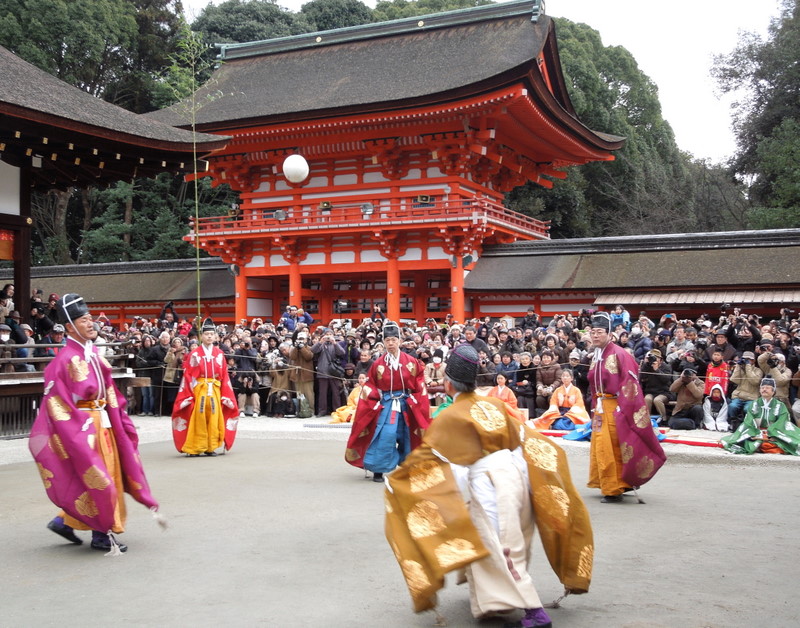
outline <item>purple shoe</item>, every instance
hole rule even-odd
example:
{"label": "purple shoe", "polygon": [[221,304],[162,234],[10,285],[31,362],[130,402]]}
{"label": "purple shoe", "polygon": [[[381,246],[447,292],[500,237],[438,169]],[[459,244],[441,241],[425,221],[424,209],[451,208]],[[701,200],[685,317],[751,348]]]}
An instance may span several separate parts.
{"label": "purple shoe", "polygon": [[538,608],[534,609],[527,609],[523,618],[521,619],[520,624],[523,628],[550,628],[552,624],[550,617],[543,608]]}

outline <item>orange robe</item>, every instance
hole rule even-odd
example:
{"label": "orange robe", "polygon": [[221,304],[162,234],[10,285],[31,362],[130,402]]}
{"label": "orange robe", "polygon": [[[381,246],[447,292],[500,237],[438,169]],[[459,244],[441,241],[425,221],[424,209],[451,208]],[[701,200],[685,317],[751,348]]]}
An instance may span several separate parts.
{"label": "orange robe", "polygon": [[[553,422],[560,418],[569,418],[576,425],[582,425],[589,422],[590,418],[586,410],[581,392],[575,385],[570,385],[568,389],[561,384],[553,393],[550,400],[550,406],[540,417],[534,420],[534,425],[536,429],[544,430],[550,428]],[[560,408],[569,408],[566,415],[562,415]]]}
{"label": "orange robe", "polygon": [[494,386],[487,394],[487,396],[493,397],[502,401],[506,404],[507,408],[512,416],[522,423],[526,421],[524,414],[519,410],[517,398],[514,392],[506,386]]}

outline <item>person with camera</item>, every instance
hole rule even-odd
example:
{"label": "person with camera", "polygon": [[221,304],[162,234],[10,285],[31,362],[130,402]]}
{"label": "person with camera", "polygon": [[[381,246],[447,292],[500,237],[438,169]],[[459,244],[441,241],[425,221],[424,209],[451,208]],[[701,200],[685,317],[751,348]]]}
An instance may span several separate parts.
{"label": "person with camera", "polygon": [[314,354],[308,344],[309,338],[307,329],[303,326],[293,337],[291,350],[289,355],[290,363],[294,368],[290,376],[299,400],[301,395],[304,397],[313,413],[315,406],[314,379],[315,375],[314,366]]}
{"label": "person with camera", "polygon": [[266,410],[267,416],[278,418],[291,417],[296,415],[294,402],[292,398],[293,390],[290,378],[292,370],[290,354],[292,347],[291,342],[285,341],[279,344],[276,350],[270,351],[265,358],[267,371],[271,379],[271,387]]}
{"label": "person with camera", "polygon": [[479,362],[478,373],[476,383],[477,387],[493,386],[495,382],[496,367],[489,356],[488,352],[479,352]]}
{"label": "person with camera", "polygon": [[790,423],[788,408],[775,398],[776,383],[772,378],[766,377],[760,383],[758,399],[754,402],[735,432],[722,438],[720,442],[725,449],[733,453],[744,454],[762,453],[800,455],[800,432]]}
{"label": "person with camera", "polygon": [[32,304],[30,317],[34,343],[41,343],[42,339],[51,332],[54,326],[54,322],[47,316],[47,304],[40,302],[33,302]]}
{"label": "person with camera", "polygon": [[641,364],[639,372],[639,379],[647,408],[648,415],[653,416],[653,406],[658,414],[660,424],[667,424],[668,415],[666,404],[675,397],[670,390],[673,379],[672,371],[662,360],[661,352],[657,349],[652,349],[645,357]]}
{"label": "person with camera", "polygon": [[428,394],[430,405],[434,407],[440,405],[445,401],[446,397],[444,393],[443,383],[445,367],[443,359],[444,355],[440,348],[433,352],[432,360],[424,366],[424,378]]}
{"label": "person with camera", "polygon": [[744,351],[739,359],[734,358],[734,367],[729,381],[736,386],[731,395],[731,400],[728,406],[728,421],[731,429],[735,430],[743,420],[743,416],[748,412],[751,405],[758,397],[760,383],[764,376],[763,372],[756,363],[755,354],[751,351]]}
{"label": "person with camera", "polygon": [[240,417],[246,416],[247,406],[251,407],[253,416],[258,416],[260,409],[260,403],[258,395],[258,379],[256,374],[258,357],[258,351],[253,345],[252,336],[244,335],[239,347],[233,352],[236,366],[236,378],[231,382],[237,395]]}
{"label": "person with camera", "polygon": [[732,361],[737,353],[737,348],[728,342],[729,326],[720,326],[714,333],[714,342],[707,347],[705,353],[706,362],[712,362],[713,353],[716,351],[720,353],[722,357],[721,361],[726,362]]}
{"label": "person with camera", "polygon": [[677,324],[674,329],[672,339],[668,344],[664,356],[664,362],[669,365],[676,359],[681,359],[687,351],[694,349],[694,344],[686,337],[686,327],[682,324]]}
{"label": "person with camera", "polygon": [[696,371],[690,368],[685,368],[680,375],[670,386],[670,391],[675,395],[676,403],[672,413],[667,423],[669,428],[679,430],[691,430],[700,429],[703,419],[703,409],[702,405],[704,394],[704,383],[697,375]]}
{"label": "person with camera", "polygon": [[346,400],[344,395],[342,378],[345,376],[342,366],[346,353],[343,347],[335,341],[334,332],[327,327],[323,332],[320,340],[312,345],[311,349],[316,363],[316,378],[318,387],[317,406],[317,416],[325,416],[330,415],[332,411],[345,404]]}
{"label": "person with camera", "polygon": [[363,388],[345,453],[345,459],[349,464],[373,472],[373,482],[383,482],[383,474],[393,471],[421,441],[422,434],[430,423],[430,406],[424,379],[424,368],[420,361],[400,350],[400,329],[396,323],[388,320],[383,328],[386,351],[376,359],[370,370],[367,385]]}
{"label": "person with camera", "polygon": [[788,410],[792,407],[789,398],[789,389],[792,377],[792,372],[786,367],[786,356],[770,347],[769,351],[762,352],[757,359],[758,366],[764,373],[764,377],[772,378],[775,382],[774,398],[785,404]]}
{"label": "person with camera", "polygon": [[180,337],[176,337],[171,340],[170,347],[164,359],[165,368],[163,377],[165,401],[166,407],[172,408],[177,394],[178,388],[182,379],[183,371],[183,361],[186,355],[187,351],[182,339]]}

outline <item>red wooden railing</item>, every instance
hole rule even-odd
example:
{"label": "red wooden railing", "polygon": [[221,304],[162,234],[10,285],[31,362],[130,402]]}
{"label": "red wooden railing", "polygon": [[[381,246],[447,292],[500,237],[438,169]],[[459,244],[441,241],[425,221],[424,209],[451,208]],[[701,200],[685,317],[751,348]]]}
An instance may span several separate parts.
{"label": "red wooden railing", "polygon": [[[334,204],[326,210],[316,206],[304,209],[293,206],[267,206],[255,208],[245,208],[227,216],[204,217],[199,219],[198,230],[200,236],[219,235],[242,235],[273,232],[342,231],[350,232],[361,229],[394,228],[416,225],[422,227],[455,223],[490,224],[499,229],[525,238],[538,239],[548,238],[549,222],[530,218],[486,199],[467,200],[458,202],[442,201],[422,203],[409,199],[399,205],[396,201],[387,206],[366,201],[362,203]],[[189,225],[194,229],[193,222]]]}

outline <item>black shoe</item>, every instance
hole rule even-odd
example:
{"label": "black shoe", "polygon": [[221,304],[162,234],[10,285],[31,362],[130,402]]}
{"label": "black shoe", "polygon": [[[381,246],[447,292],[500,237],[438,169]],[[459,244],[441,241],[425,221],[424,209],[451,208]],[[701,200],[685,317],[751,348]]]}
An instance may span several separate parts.
{"label": "black shoe", "polygon": [[623,495],[604,495],[600,501],[602,503],[619,503],[623,502]]}
{"label": "black shoe", "polygon": [[384,480],[383,477],[383,473],[373,473],[372,481],[375,482],[381,482],[381,484]]}
{"label": "black shoe", "polygon": [[65,524],[59,524],[56,520],[52,520],[47,524],[47,528],[74,544],[80,545],[84,542],[74,532],[73,528]]}
{"label": "black shoe", "polygon": [[199,454],[187,454],[187,457],[198,457],[201,455]]}
{"label": "black shoe", "polygon": [[203,453],[207,456],[215,456],[219,455],[215,452],[217,451],[212,451],[208,452],[208,451]]}
{"label": "black shoe", "polygon": [[[112,545],[109,539],[104,540],[106,541],[96,541],[94,539],[91,543],[91,548],[93,549],[107,552],[111,550]],[[117,541],[118,550],[123,553],[127,551],[128,547],[123,543]]]}

